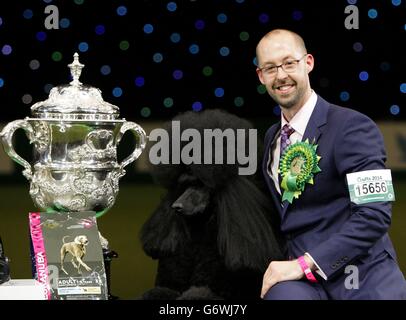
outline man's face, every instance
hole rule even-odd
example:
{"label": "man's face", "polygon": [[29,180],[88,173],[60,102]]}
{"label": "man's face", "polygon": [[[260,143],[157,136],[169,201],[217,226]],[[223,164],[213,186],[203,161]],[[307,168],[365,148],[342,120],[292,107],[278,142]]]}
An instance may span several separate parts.
{"label": "man's face", "polygon": [[[313,69],[314,61],[312,55],[305,53],[292,36],[288,34],[278,34],[261,40],[257,48],[257,54],[258,64],[257,73],[261,83],[265,85],[268,92],[273,99],[282,107],[287,109],[294,108],[300,108],[306,101],[311,91],[308,74]],[[273,73],[268,72],[270,66],[278,66],[287,62],[295,62],[294,71],[285,72],[281,67],[277,68],[276,74],[274,69]],[[302,59],[296,63],[295,60]]]}

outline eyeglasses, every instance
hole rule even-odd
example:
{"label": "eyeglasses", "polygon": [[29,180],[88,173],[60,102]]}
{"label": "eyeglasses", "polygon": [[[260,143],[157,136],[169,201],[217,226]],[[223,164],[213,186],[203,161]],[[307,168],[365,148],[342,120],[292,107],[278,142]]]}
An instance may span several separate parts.
{"label": "eyeglasses", "polygon": [[282,68],[286,73],[291,73],[295,72],[300,61],[306,56],[308,56],[306,52],[300,59],[290,59],[279,65],[275,66],[276,65],[271,65],[260,68],[258,69],[266,75],[272,77],[276,76],[277,72],[278,72],[278,68]]}

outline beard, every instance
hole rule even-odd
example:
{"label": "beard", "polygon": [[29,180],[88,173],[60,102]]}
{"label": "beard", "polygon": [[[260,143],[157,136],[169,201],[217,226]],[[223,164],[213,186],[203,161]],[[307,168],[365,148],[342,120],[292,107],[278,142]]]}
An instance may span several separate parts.
{"label": "beard", "polygon": [[[292,81],[280,81],[272,85],[272,88],[267,88],[268,93],[275,102],[282,107],[286,109],[290,109],[296,106],[303,100],[307,90],[303,87],[298,85],[297,82],[290,80]],[[293,85],[292,91],[285,95],[281,93],[277,92],[277,88],[284,85]]]}

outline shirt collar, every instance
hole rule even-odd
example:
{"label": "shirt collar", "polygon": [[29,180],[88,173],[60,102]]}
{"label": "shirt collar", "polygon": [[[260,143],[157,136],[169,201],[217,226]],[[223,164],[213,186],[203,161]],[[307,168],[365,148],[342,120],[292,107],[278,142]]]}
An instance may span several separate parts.
{"label": "shirt collar", "polygon": [[[294,130],[302,136],[303,136],[309,120],[314,109],[317,101],[317,94],[312,90],[311,96],[309,98],[303,106],[295,115],[290,121],[289,124]],[[288,122],[283,115],[282,113],[281,115],[281,127],[282,129],[284,125],[288,123]]]}

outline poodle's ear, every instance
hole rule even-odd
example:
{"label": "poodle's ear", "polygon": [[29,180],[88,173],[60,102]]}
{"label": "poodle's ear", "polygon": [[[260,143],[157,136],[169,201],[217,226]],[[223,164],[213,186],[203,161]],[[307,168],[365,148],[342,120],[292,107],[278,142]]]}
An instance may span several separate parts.
{"label": "poodle's ear", "polygon": [[247,178],[239,176],[225,186],[216,196],[216,201],[218,217],[218,245],[221,256],[224,257],[226,265],[229,269],[236,270],[242,268],[248,268],[264,272],[269,264],[272,260],[282,260],[283,256],[269,220],[273,208],[270,201],[259,189],[254,183]]}
{"label": "poodle's ear", "polygon": [[174,252],[184,241],[187,236],[188,238],[188,233],[183,221],[175,212],[171,207],[173,202],[178,197],[169,191],[168,194],[163,198],[158,207],[144,224],[141,230],[140,237],[144,252],[154,259],[160,258]]}

